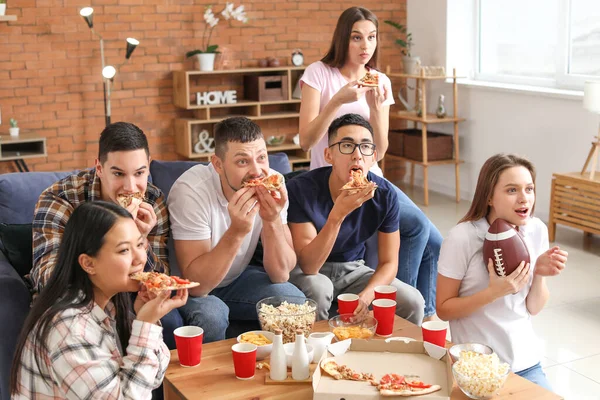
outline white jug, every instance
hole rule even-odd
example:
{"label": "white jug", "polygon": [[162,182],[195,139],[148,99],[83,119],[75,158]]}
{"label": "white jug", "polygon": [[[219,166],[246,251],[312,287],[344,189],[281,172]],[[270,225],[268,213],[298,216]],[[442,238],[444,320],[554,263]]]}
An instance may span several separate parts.
{"label": "white jug", "polygon": [[332,340],[335,335],[331,332],[316,332],[310,334],[307,340],[307,343],[313,346],[314,350],[313,362],[319,362],[322,356],[326,351],[328,346]]}

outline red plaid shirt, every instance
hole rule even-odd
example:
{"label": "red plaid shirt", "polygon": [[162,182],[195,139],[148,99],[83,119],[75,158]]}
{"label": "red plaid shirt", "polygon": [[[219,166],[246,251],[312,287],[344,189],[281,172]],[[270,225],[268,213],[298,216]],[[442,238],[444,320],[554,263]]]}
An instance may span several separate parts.
{"label": "red plaid shirt", "polygon": [[169,363],[170,353],[163,341],[162,327],[137,320],[133,322],[131,336],[124,355],[120,348],[114,320],[115,310],[113,305],[110,301],[105,310],[94,302],[90,307],[68,309],[58,314],[51,323],[50,331],[46,344],[47,351],[42,351],[41,369],[37,366],[34,355],[37,344],[33,332],[29,334],[21,358],[21,366],[17,386],[19,393],[12,399],[47,399],[66,398],[89,399],[93,398],[114,399],[150,399],[152,390],[160,386]]}
{"label": "red plaid shirt", "polygon": [[[94,169],[88,169],[60,180],[42,192],[35,209],[32,229],[33,233],[33,267],[31,273],[27,277],[31,283],[33,294],[39,293],[48,280],[55,266],[58,255],[58,251],[67,221],[75,208],[85,202],[101,200],[100,180],[97,176]],[[168,211],[162,192],[155,186],[148,183],[144,201],[152,205],[157,218],[157,223],[148,236],[148,256],[145,270],[169,273],[167,245],[169,226]]]}

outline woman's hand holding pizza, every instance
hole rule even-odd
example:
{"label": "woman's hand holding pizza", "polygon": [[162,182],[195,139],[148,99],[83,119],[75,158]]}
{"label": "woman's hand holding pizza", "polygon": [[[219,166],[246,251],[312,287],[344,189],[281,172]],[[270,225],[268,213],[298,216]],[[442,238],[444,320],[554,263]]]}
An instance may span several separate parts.
{"label": "woman's hand holding pizza", "polygon": [[352,103],[362,98],[364,94],[372,90],[374,88],[370,87],[358,86],[358,81],[354,80],[341,88],[333,97],[331,101],[335,102],[340,105]]}
{"label": "woman's hand holding pizza", "polygon": [[379,112],[382,108],[383,103],[385,102],[389,93],[391,89],[388,89],[384,84],[383,90],[379,87],[374,87],[370,88],[371,90],[366,93],[366,100],[368,105],[371,112]]}
{"label": "woman's hand holding pizza", "polygon": [[336,199],[331,214],[332,215],[342,220],[353,211],[361,206],[365,202],[373,198],[374,192],[375,184],[371,182],[363,188],[359,189],[355,192],[347,191],[341,191],[341,192]]}
{"label": "woman's hand holding pizza", "polygon": [[134,304],[134,310],[138,320],[155,324],[163,317],[171,311],[186,304],[188,297],[188,289],[183,289],[177,290],[176,294],[171,298],[171,291],[150,292],[142,288],[139,293]]}
{"label": "woman's hand holding pizza", "polygon": [[256,186],[256,193],[260,207],[259,211],[259,215],[264,222],[273,222],[280,218],[280,213],[288,199],[288,195],[284,184],[276,191],[281,195],[279,199],[274,198],[270,192],[263,186]]}

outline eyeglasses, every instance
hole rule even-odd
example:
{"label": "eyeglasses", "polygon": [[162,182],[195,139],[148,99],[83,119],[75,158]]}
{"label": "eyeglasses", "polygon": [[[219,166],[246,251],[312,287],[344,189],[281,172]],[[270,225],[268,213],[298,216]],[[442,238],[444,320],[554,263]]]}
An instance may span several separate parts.
{"label": "eyeglasses", "polygon": [[373,143],[355,143],[347,141],[342,141],[329,145],[330,148],[338,144],[338,146],[340,153],[348,155],[349,154],[353,154],[356,148],[358,147],[360,152],[363,156],[369,156],[373,155],[376,148],[376,145]]}

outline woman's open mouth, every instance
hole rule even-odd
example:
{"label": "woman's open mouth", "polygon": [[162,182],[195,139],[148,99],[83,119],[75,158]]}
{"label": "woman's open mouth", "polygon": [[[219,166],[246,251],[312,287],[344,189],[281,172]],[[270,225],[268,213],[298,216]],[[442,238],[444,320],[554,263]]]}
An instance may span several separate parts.
{"label": "woman's open mouth", "polygon": [[527,208],[518,208],[520,209],[516,209],[515,211],[521,218],[525,218],[527,217],[529,213],[529,209]]}

